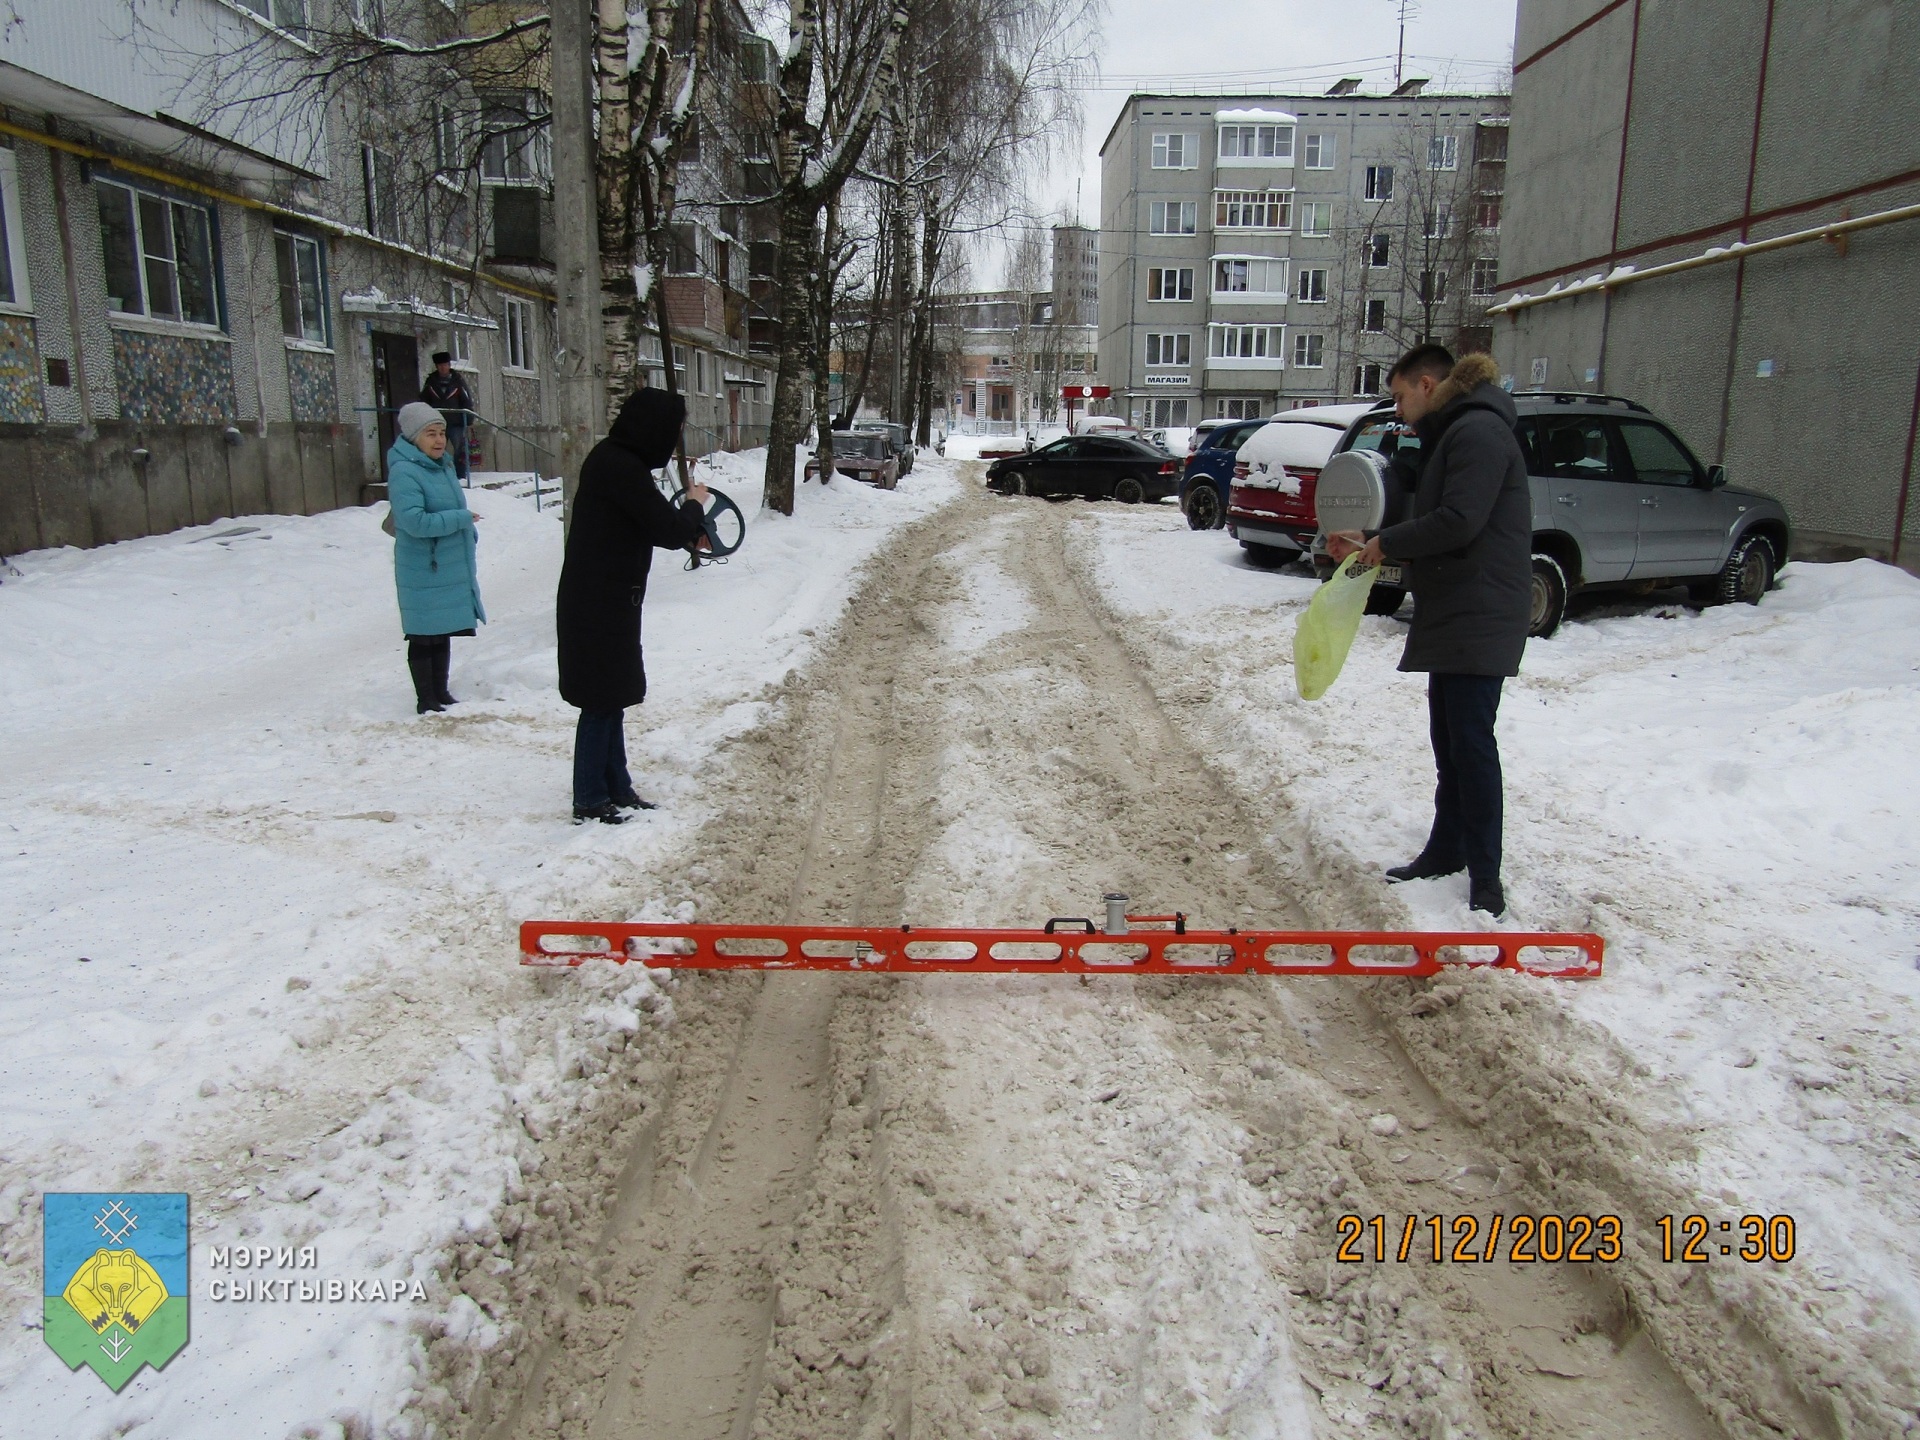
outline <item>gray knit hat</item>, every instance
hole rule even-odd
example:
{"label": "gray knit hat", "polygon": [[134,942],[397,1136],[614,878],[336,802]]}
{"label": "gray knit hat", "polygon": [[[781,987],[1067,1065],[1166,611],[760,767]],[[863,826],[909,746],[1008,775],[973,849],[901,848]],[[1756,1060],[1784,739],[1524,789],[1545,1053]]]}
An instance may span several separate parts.
{"label": "gray knit hat", "polygon": [[402,437],[410,442],[414,441],[422,429],[429,424],[444,424],[444,417],[438,409],[421,401],[415,401],[407,404],[398,411],[397,427]]}

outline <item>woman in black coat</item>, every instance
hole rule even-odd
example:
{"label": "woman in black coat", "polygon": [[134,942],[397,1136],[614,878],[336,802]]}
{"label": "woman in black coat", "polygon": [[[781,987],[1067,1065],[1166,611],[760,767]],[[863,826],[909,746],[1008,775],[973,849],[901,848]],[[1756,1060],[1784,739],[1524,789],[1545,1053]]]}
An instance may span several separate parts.
{"label": "woman in black coat", "polygon": [[573,798],[575,823],[592,818],[612,825],[623,822],[622,809],[652,808],[636,794],[625,760],[623,709],[642,702],[647,688],[641,648],[641,614],[653,549],[688,549],[702,539],[706,486],[695,483],[677,508],[662,495],[652,476],[672,458],[687,411],[683,398],[648,387],[629,396],[608,434],[586,457],[573,501],[556,606],[561,697],[580,709],[575,748]]}

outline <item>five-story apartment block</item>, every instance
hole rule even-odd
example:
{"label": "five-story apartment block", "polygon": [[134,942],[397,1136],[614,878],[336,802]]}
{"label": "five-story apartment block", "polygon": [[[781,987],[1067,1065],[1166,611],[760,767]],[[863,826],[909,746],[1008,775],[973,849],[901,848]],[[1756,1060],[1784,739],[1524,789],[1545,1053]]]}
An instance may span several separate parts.
{"label": "five-story apartment block", "polygon": [[1497,281],[1499,197],[1504,188],[1508,97],[1496,95],[1423,96],[1417,80],[1384,97],[1355,94],[1358,82],[1345,81],[1323,96],[1130,96],[1103,147],[1099,304],[1099,370],[1115,386],[1115,410],[1143,426],[1187,425],[1209,416],[1238,417],[1380,393],[1385,369],[1406,346],[1428,336],[1462,348],[1487,349],[1485,310]]}

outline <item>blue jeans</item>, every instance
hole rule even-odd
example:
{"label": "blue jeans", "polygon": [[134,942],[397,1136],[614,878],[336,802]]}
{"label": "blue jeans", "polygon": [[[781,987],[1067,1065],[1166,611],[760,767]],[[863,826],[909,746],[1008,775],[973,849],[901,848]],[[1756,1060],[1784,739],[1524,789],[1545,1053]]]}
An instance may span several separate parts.
{"label": "blue jeans", "polygon": [[627,766],[624,742],[624,710],[592,711],[582,709],[577,723],[574,760],[573,803],[576,811],[594,810],[629,797],[635,792]]}
{"label": "blue jeans", "polygon": [[1502,856],[1503,782],[1494,725],[1503,682],[1500,676],[1436,673],[1429,675],[1430,734],[1438,776],[1433,827],[1422,856],[1455,869],[1463,863],[1472,881],[1499,880]]}

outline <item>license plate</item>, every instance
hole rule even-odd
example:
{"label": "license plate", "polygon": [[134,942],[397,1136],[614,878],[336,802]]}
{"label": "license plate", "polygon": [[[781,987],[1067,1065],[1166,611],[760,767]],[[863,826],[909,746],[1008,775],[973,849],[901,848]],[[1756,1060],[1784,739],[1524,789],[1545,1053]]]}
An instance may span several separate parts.
{"label": "license plate", "polygon": [[1404,585],[1402,566],[1386,564],[1381,567],[1381,572],[1376,583],[1397,586]]}

